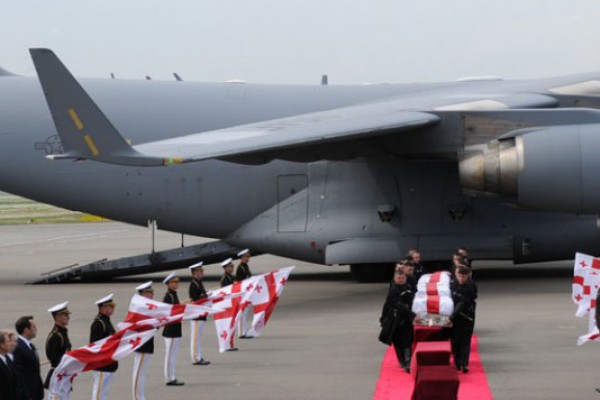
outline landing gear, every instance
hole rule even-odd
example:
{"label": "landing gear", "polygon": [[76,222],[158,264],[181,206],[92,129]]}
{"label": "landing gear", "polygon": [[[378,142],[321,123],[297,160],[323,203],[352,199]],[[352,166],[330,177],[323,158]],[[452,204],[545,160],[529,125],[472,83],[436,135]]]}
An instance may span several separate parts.
{"label": "landing gear", "polygon": [[394,264],[355,264],[350,266],[350,271],[353,278],[362,283],[388,282],[392,279],[394,268]]}

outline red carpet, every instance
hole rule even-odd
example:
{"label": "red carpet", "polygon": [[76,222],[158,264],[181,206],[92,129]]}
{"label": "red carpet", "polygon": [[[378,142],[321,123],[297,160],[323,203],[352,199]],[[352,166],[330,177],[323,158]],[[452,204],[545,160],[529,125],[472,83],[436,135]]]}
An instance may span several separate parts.
{"label": "red carpet", "polygon": [[[386,352],[382,362],[380,376],[375,389],[373,400],[410,400],[414,386],[414,382],[410,374],[403,371],[398,364],[394,349],[390,346]],[[458,400],[493,400],[493,399],[479,353],[477,336],[473,335],[469,370],[468,374],[459,373],[460,384],[458,395]]]}

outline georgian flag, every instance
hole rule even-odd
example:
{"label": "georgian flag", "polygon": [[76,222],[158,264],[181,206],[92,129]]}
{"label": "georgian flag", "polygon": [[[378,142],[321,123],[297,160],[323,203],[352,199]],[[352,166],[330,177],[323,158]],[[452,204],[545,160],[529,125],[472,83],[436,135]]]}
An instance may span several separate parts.
{"label": "georgian flag", "polygon": [[295,267],[291,266],[262,275],[256,284],[254,291],[251,297],[251,301],[253,306],[253,320],[249,335],[255,337],[260,336],[274,310],[287,282],[289,276],[291,272]]}
{"label": "georgian flag", "polygon": [[68,352],[62,357],[61,361],[54,371],[49,388],[51,392],[56,394],[61,398],[67,395],[71,389],[73,380],[81,373],[103,367],[128,356],[153,337],[158,328],[182,320],[183,314],[145,320],[129,324],[127,329],[123,329],[108,337],[85,346]]}
{"label": "georgian flag", "polygon": [[575,315],[581,318],[595,308],[595,300],[598,289],[600,285],[600,259],[581,253],[576,253],[574,268],[574,274],[572,286],[572,298],[574,302],[578,307]]}
{"label": "georgian flag", "polygon": [[441,271],[431,274],[425,274],[419,280],[417,286],[418,291],[413,302],[412,310],[416,315],[435,314],[450,316],[454,310],[454,304],[451,296],[450,283],[450,273],[446,271]]}
{"label": "georgian flag", "polygon": [[260,279],[262,275],[258,275],[219,289],[216,289],[208,292],[208,299],[212,301],[217,298],[223,298],[220,302],[216,303],[223,311],[214,314],[213,317],[219,343],[219,351],[224,352],[234,347],[234,337],[237,327],[237,323],[240,317],[241,312],[251,304],[250,299],[256,287],[256,284]]}
{"label": "georgian flag", "polygon": [[133,296],[129,306],[128,313],[124,321],[118,324],[118,329],[125,329],[129,325],[136,322],[154,318],[158,319],[168,317],[175,315],[181,315],[182,320],[191,320],[199,317],[217,313],[222,311],[223,307],[218,302],[222,300],[222,296],[216,296],[212,299],[202,299],[196,302],[188,304],[169,304],[153,300],[137,294]]}

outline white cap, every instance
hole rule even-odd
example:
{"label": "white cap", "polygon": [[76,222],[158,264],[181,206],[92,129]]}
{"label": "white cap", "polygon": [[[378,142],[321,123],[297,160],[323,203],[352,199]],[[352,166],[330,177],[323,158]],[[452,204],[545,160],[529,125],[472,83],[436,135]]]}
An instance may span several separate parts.
{"label": "white cap", "polygon": [[139,291],[144,291],[149,289],[153,291],[152,286],[153,282],[152,281],[148,281],[136,287],[136,290]]}
{"label": "white cap", "polygon": [[221,263],[221,267],[225,268],[227,265],[232,264],[233,260],[232,258],[229,258],[227,259]]}
{"label": "white cap", "polygon": [[53,315],[61,312],[65,312],[69,313],[71,312],[67,309],[68,301],[61,303],[56,305],[52,307],[47,310],[48,312],[53,314]]}
{"label": "white cap", "polygon": [[201,261],[188,267],[188,269],[193,270],[196,268],[199,268],[203,266],[203,262]]}
{"label": "white cap", "polygon": [[237,253],[238,258],[239,257],[243,257],[242,256],[249,253],[249,249],[245,249]]}
{"label": "white cap", "polygon": [[173,272],[169,274],[163,281],[164,284],[168,284],[172,279],[177,278],[177,276],[175,272]]}
{"label": "white cap", "polygon": [[95,304],[99,306],[107,304],[114,304],[113,300],[114,294],[110,294],[96,301]]}

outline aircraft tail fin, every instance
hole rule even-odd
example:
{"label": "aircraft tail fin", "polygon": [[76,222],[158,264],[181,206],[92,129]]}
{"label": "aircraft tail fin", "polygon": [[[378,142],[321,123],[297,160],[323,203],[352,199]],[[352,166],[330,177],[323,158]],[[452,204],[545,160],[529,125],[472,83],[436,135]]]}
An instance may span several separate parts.
{"label": "aircraft tail fin", "polygon": [[183,160],[149,156],[140,153],[130,146],[55,54],[50,49],[29,49],[51,113],[65,152],[60,155],[49,157],[55,159],[88,159],[113,164],[136,166],[152,166],[178,163]]}

